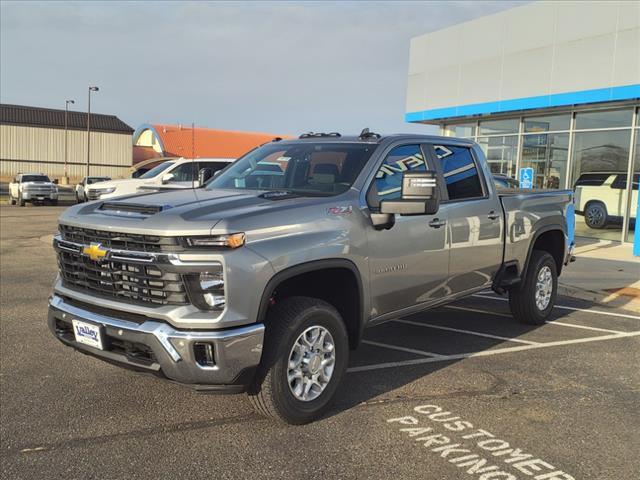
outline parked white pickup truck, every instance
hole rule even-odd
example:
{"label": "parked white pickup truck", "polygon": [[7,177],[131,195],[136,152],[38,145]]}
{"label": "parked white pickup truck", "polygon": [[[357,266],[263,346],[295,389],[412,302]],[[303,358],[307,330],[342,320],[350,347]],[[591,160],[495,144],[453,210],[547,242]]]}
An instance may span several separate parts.
{"label": "parked white pickup truck", "polygon": [[192,160],[183,158],[176,160],[172,160],[164,162],[137,178],[114,180],[93,184],[88,187],[86,196],[88,200],[106,199],[139,193],[141,191],[159,189],[170,189],[193,188],[199,186],[198,176],[200,171],[204,169],[209,169],[209,176],[222,169],[235,160],[228,158],[203,158]]}
{"label": "parked white pickup truck", "polygon": [[13,205],[25,206],[28,201],[34,204],[48,202],[56,206],[58,202],[58,188],[46,175],[39,173],[22,173],[15,176],[9,185],[9,193],[12,206]]}
{"label": "parked white pickup truck", "polygon": [[[586,225],[594,229],[601,229],[612,223],[622,223],[626,208],[625,196],[626,192],[628,174],[619,172],[589,172],[581,175],[575,183],[575,196],[576,214],[583,215]],[[631,206],[638,205],[638,188],[640,181],[640,174],[633,175]],[[630,217],[635,219],[635,208],[631,207]]]}
{"label": "parked white pickup truck", "polygon": [[112,177],[102,176],[91,176],[87,177],[84,177],[81,182],[76,185],[75,190],[76,199],[79,203],[84,202],[88,200],[87,194],[87,190],[89,185],[101,182],[110,181]]}

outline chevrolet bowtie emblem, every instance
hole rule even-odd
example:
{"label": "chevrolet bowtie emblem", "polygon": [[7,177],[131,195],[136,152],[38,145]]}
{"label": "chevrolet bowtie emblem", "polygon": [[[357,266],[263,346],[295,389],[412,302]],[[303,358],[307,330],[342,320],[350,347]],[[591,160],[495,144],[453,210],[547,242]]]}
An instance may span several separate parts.
{"label": "chevrolet bowtie emblem", "polygon": [[91,243],[91,245],[83,248],[83,254],[87,256],[92,260],[97,262],[102,260],[107,254],[107,250],[101,248],[101,245],[98,243]]}

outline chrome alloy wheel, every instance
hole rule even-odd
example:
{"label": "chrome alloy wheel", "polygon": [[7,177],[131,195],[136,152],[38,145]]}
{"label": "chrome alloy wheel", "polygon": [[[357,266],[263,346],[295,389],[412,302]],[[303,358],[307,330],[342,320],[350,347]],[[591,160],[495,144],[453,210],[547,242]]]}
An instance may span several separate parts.
{"label": "chrome alloy wheel", "polygon": [[287,376],[290,390],[297,399],[305,402],[314,400],[320,396],[330,382],[335,366],[335,344],[331,333],[325,328],[321,326],[313,326],[308,328],[297,338],[290,352]]}
{"label": "chrome alloy wheel", "polygon": [[535,300],[538,310],[543,311],[547,308],[550,302],[553,289],[553,279],[551,270],[549,266],[545,266],[539,270],[536,282]]}

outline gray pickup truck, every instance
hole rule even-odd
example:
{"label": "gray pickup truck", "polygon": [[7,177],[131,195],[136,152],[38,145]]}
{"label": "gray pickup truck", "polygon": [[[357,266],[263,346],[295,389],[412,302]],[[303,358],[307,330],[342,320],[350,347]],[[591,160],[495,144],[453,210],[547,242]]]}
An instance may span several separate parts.
{"label": "gray pickup truck", "polygon": [[151,193],[73,206],[62,214],[54,244],[60,269],[50,301],[48,321],[52,334],[67,346],[115,364],[156,375],[206,392],[247,393],[259,412],[292,424],[307,423],[326,411],[345,372],[350,350],[357,348],[366,327],[450,302],[488,288],[509,295],[511,310],[519,321],[542,324],[554,307],[558,275],[571,258],[573,242],[573,200],[571,191],[526,192],[514,190],[497,193],[483,151],[472,141],[424,135],[378,135],[365,130],[359,136],[308,133],[295,140],[275,140],[244,155],[200,189]]}

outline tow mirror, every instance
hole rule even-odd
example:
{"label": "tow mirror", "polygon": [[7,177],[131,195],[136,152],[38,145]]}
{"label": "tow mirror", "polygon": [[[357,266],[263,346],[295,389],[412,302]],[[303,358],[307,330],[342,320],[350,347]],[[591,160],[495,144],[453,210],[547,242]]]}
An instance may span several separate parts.
{"label": "tow mirror", "polygon": [[199,170],[198,179],[198,183],[200,187],[204,186],[204,185],[213,175],[211,169],[207,168],[203,168]]}
{"label": "tow mirror", "polygon": [[390,222],[389,217],[396,214],[403,215],[434,215],[439,209],[439,199],[437,183],[437,174],[434,170],[425,172],[408,172],[404,173],[402,181],[402,190],[401,199],[397,200],[383,200],[380,204],[380,213],[375,215],[380,218],[372,218],[375,227],[380,229],[393,227],[393,223]]}
{"label": "tow mirror", "polygon": [[162,183],[165,184],[169,182],[175,178],[175,175],[172,173],[168,173],[162,176]]}

